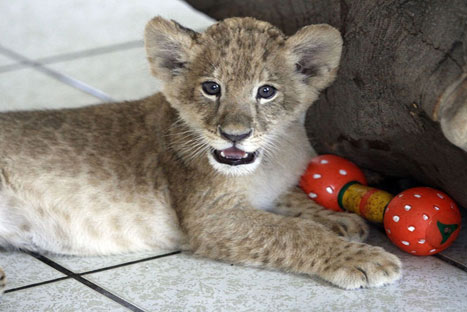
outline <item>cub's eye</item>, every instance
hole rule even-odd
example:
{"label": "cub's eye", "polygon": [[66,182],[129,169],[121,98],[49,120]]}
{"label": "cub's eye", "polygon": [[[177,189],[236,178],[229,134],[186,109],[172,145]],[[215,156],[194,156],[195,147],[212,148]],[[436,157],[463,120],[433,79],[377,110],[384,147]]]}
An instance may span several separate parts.
{"label": "cub's eye", "polygon": [[209,95],[213,95],[218,96],[220,95],[221,89],[220,85],[215,82],[209,81],[202,83],[202,88],[205,93]]}
{"label": "cub's eye", "polygon": [[258,98],[270,99],[271,98],[276,94],[277,89],[272,86],[268,85],[264,85],[264,86],[259,87],[257,95]]}

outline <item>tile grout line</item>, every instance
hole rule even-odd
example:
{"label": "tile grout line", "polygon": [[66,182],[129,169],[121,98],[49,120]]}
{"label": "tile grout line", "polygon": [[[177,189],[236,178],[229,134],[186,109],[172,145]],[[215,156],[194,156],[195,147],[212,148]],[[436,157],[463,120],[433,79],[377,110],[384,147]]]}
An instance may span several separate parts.
{"label": "tile grout line", "polygon": [[[43,65],[52,64],[65,61],[69,61],[100,55],[142,47],[144,46],[143,40],[136,40],[95,48],[74,52],[60,54],[53,56],[45,57],[32,60],[34,63]],[[19,61],[18,63],[0,66],[0,73],[3,73],[13,71],[24,68],[28,66],[28,62],[23,61]],[[4,54],[5,56],[10,55],[8,54]]]}
{"label": "tile grout line", "polygon": [[451,257],[446,256],[441,253],[437,253],[439,254],[432,255],[435,257],[446,263],[447,263],[464,271],[467,272],[467,266],[464,264],[451,258]]}
{"label": "tile grout line", "polygon": [[33,252],[27,251],[23,251],[32,256],[38,260],[50,266],[56,270],[64,274],[68,277],[73,279],[97,292],[111,300],[119,304],[132,311],[137,312],[143,312],[145,311],[125,300],[110,292],[96,284],[73,272],[58,264],[42,255]]}
{"label": "tile grout line", "polygon": [[182,252],[180,251],[176,251],[168,253],[141,259],[127,262],[111,266],[94,270],[88,271],[81,273],[78,274],[80,275],[87,275],[101,272],[130,265],[140,263],[157,259],[174,255],[180,254]]}
{"label": "tile grout line", "polygon": [[2,46],[0,46],[0,53],[8,54],[9,56],[27,64],[32,68],[42,72],[43,73],[54,78],[59,81],[77,89],[81,91],[91,95],[103,101],[108,102],[114,102],[115,100],[105,93],[97,89],[92,87],[81,81],[65,75],[46,67],[41,64],[31,60],[21,55]]}
{"label": "tile grout line", "polygon": [[47,57],[40,58],[34,61],[43,64],[51,64],[64,61],[68,61],[83,58],[105,54],[119,51],[123,51],[136,48],[140,48],[144,46],[143,40],[133,40],[135,41],[130,41],[111,45],[89,49],[85,50],[58,55]]}
{"label": "tile grout line", "polygon": [[[97,273],[130,265],[140,263],[157,259],[174,255],[182,253],[180,250],[172,252],[155,256],[141,259],[133,261],[125,262],[120,264],[94,270],[82,272],[83,273],[73,273],[81,276],[86,275]],[[71,276],[67,276],[49,280],[40,282],[5,290],[5,293],[13,292],[18,291],[29,288],[40,286],[67,279],[71,279]]]}
{"label": "tile grout line", "polygon": [[[14,71],[23,69],[28,67],[28,64],[24,62],[20,61],[19,61],[15,59],[15,62],[11,64],[5,65],[0,66],[0,74],[2,73],[6,73]],[[5,54],[0,53],[3,56],[5,56]]]}
{"label": "tile grout line", "polygon": [[30,288],[44,285],[49,284],[60,281],[68,279],[72,278],[68,276],[67,276],[59,278],[58,278],[41,282],[30,284],[27,285],[9,289],[7,289],[3,292],[6,293],[14,292]]}
{"label": "tile grout line", "polygon": [[105,93],[97,89],[92,87],[85,83],[81,81],[65,75],[50,69],[44,66],[40,65],[38,66],[32,67],[62,82],[82,91],[91,95],[97,98],[106,102],[115,102],[115,99],[114,99]]}

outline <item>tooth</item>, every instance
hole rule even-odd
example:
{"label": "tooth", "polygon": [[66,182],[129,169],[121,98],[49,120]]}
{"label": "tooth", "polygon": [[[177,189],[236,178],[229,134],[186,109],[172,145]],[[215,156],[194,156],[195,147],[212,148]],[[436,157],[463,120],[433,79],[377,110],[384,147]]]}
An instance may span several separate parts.
{"label": "tooth", "polygon": [[222,157],[226,157],[223,151],[221,151],[220,154]]}
{"label": "tooth", "polygon": [[241,157],[243,158],[247,158],[248,157],[248,153],[246,153]]}

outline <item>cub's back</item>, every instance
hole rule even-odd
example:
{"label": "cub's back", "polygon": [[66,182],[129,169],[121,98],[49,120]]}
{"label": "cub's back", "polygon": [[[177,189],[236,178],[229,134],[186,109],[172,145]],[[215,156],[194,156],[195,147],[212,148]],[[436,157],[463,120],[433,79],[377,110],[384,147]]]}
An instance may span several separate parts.
{"label": "cub's back", "polygon": [[128,170],[138,170],[144,174],[146,162],[150,160],[153,166],[157,159],[158,151],[163,148],[163,133],[168,119],[163,115],[170,112],[162,95],[158,94],[140,101],[105,104],[74,109],[42,111],[29,111],[0,113],[0,162],[3,169],[14,167],[14,172],[20,174],[32,171],[38,174],[52,171],[59,175],[78,175],[83,172],[93,171],[95,173],[105,170],[110,170],[119,175],[128,175]]}

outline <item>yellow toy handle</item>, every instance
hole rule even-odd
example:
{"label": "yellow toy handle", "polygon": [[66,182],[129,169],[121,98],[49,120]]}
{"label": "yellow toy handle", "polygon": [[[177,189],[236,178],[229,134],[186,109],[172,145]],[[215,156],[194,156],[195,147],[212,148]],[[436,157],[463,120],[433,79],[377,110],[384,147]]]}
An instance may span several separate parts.
{"label": "yellow toy handle", "polygon": [[339,193],[338,200],[339,206],[346,211],[353,212],[372,222],[382,223],[385,209],[394,196],[387,192],[374,188],[363,185],[354,181],[346,184]]}

